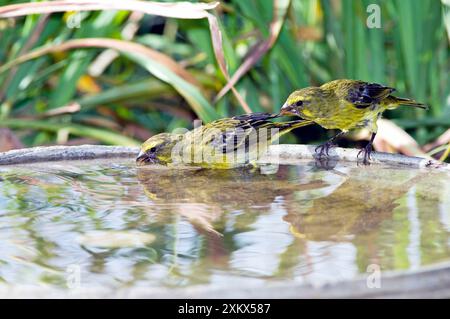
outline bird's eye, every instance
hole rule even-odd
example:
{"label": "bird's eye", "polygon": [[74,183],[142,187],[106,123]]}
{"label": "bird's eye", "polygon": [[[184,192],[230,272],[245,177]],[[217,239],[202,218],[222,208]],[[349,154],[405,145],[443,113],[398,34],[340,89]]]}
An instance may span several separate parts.
{"label": "bird's eye", "polygon": [[156,151],[156,147],[153,147],[149,149],[149,153],[150,152],[152,153]]}
{"label": "bird's eye", "polygon": [[302,106],[303,105],[303,101],[299,100],[300,101],[295,102],[295,105],[298,106]]}

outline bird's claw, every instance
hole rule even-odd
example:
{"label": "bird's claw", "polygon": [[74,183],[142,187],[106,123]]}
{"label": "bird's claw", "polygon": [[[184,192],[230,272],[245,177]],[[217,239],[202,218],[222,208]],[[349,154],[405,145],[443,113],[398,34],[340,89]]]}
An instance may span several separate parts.
{"label": "bird's claw", "polygon": [[336,146],[334,144],[330,142],[327,142],[323,144],[318,146],[315,148],[315,152],[318,156],[318,158],[322,158],[324,155],[329,156],[329,151],[332,147]]}
{"label": "bird's claw", "polygon": [[373,159],[371,157],[372,149],[373,151],[372,144],[370,143],[368,144],[358,152],[357,157],[358,160],[362,152],[363,154],[364,152],[363,160],[363,164],[366,165],[370,165],[370,164],[369,160]]}

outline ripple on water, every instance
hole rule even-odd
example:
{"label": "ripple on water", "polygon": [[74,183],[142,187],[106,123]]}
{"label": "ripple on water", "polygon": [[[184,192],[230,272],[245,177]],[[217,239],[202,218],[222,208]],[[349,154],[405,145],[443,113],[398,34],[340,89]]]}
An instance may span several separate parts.
{"label": "ripple on water", "polygon": [[447,173],[384,167],[380,166],[358,167],[347,164],[325,169],[306,162],[301,165],[281,166],[271,174],[242,170],[225,171],[197,170],[139,169],[131,162],[116,163],[100,162],[86,163],[81,162],[55,163],[0,169],[0,280],[9,283],[44,284],[65,287],[68,271],[79,266],[83,284],[115,287],[135,285],[168,286],[185,286],[198,284],[229,285],[239,282],[263,283],[269,280],[286,281],[324,282],[352,278],[362,273],[372,264],[379,265],[383,270],[412,269],[450,259],[450,177]]}

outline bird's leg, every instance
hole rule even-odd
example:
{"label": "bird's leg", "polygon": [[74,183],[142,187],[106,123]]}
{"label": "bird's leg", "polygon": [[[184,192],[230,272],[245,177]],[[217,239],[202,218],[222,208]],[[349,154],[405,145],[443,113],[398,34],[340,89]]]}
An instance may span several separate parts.
{"label": "bird's leg", "polygon": [[341,131],[333,137],[323,144],[320,145],[315,148],[315,151],[319,158],[322,158],[325,153],[328,157],[329,155],[329,149],[335,146],[333,142],[341,135],[345,132]]}
{"label": "bird's leg", "polygon": [[357,156],[358,159],[361,153],[364,153],[363,162],[364,165],[368,165],[371,158],[371,154],[373,150],[373,142],[375,138],[376,134],[376,132],[373,132],[371,136],[371,138],[369,142],[364,148],[360,150]]}

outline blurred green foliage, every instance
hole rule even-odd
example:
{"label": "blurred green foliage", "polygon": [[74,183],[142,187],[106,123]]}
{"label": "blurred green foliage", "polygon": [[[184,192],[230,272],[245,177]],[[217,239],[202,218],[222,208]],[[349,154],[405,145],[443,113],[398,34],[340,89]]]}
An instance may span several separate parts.
{"label": "blurred green foliage", "polygon": [[[188,101],[180,92],[191,89],[177,79],[161,80],[174,75],[163,68],[156,69],[151,60],[147,61],[123,54],[110,61],[100,74],[93,74],[92,65],[99,65],[99,57],[107,49],[85,48],[43,55],[0,73],[0,125],[12,128],[27,145],[92,142],[133,145],[153,134],[179,127],[190,127],[192,120],[199,117],[204,121],[245,112],[231,92],[215,103],[214,98],[226,82],[213,53],[210,31],[206,20],[183,20],[147,15],[137,19],[126,11],[82,12],[79,28],[68,28],[67,14],[35,15],[12,19],[0,19],[0,69],[24,54],[44,45],[56,45],[72,39],[99,37],[118,39],[124,38],[124,28],[132,22],[138,25],[137,31],[128,39],[169,55],[188,70],[196,80],[196,92],[192,91],[195,101]],[[450,18],[449,7],[444,1],[428,0],[398,0],[388,1],[366,0],[292,0],[277,41],[271,50],[241,78],[236,87],[253,111],[277,111],[291,91],[301,87],[316,85],[338,78],[351,78],[383,83],[397,88],[400,96],[410,97],[431,105],[431,110],[426,113],[400,109],[386,114],[410,132],[421,143],[432,141],[450,127],[449,37],[445,22]],[[213,12],[218,18],[222,33],[225,58],[231,75],[235,72],[255,44],[268,37],[275,1],[263,0],[230,0],[223,3]],[[381,28],[368,28],[366,22],[372,12],[367,9],[370,4],[378,4],[381,10]],[[82,107],[78,110],[54,112],[74,101]],[[0,0],[1,5],[21,2]]]}

